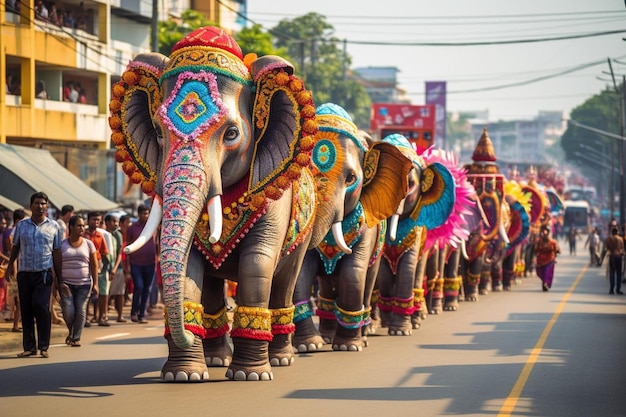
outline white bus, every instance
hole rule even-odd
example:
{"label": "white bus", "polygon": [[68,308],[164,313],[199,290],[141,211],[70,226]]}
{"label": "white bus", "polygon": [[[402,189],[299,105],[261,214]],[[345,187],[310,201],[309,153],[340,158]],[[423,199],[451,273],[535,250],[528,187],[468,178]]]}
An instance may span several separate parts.
{"label": "white bus", "polygon": [[590,215],[590,207],[588,202],[583,200],[575,201],[567,200],[564,202],[563,231],[566,235],[572,227],[576,228],[580,233],[589,233],[591,228]]}

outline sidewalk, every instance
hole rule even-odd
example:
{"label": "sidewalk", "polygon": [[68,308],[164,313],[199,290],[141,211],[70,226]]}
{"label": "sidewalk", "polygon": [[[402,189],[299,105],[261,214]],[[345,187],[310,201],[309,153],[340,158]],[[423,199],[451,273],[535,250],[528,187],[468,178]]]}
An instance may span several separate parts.
{"label": "sidewalk", "polygon": [[[18,353],[22,351],[22,333],[12,332],[13,321],[7,321],[11,316],[9,311],[0,311],[0,354],[8,354],[13,352]],[[52,324],[50,345],[55,344],[64,343],[68,332],[66,325],[63,323],[61,324]],[[130,303],[124,306],[124,316],[128,321],[128,323],[116,323],[117,314],[114,308],[110,308],[108,313],[110,318],[111,327],[121,324],[126,324],[130,323]],[[163,323],[163,310],[160,303],[152,312],[152,314],[147,314],[146,318],[155,324],[159,323]],[[55,305],[58,316],[62,318],[60,307]],[[93,326],[97,326],[97,324],[90,324]],[[85,331],[89,331],[88,327]]]}

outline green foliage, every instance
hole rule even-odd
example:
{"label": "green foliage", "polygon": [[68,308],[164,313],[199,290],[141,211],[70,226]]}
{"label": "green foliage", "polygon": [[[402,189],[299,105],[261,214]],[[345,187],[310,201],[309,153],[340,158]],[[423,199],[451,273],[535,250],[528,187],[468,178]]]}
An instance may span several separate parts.
{"label": "green foliage", "polygon": [[304,80],[308,89],[312,91],[314,100],[317,105],[328,102],[333,102],[345,108],[359,127],[366,129],[369,125],[369,120],[371,101],[364,88],[355,80],[347,75],[352,60],[341,48],[342,44],[341,40],[333,36],[334,30],[333,26],[329,24],[324,16],[316,13],[310,13],[292,20],[283,19],[270,32],[275,38],[276,48],[287,48],[288,54],[296,60],[291,62],[297,67],[298,73]]}
{"label": "green foliage", "polygon": [[171,18],[166,21],[162,21],[158,22],[158,32],[159,52],[167,56],[171,54],[173,46],[185,36],[194,30],[206,26],[215,26],[215,24],[207,19],[203,14],[194,10],[187,10],[181,14],[182,23]]}
{"label": "green foliage", "polygon": [[[616,154],[617,146],[616,140],[570,124],[561,139],[561,144],[567,161],[579,166],[583,171],[594,177],[600,171],[607,166],[607,158]],[[595,95],[573,110],[570,116],[572,120],[591,127],[620,135],[620,97],[613,89],[606,89],[599,94]],[[602,159],[605,154],[606,159]]]}
{"label": "green foliage", "polygon": [[256,53],[259,57],[267,55],[277,55],[291,62],[293,61],[288,52],[288,48],[284,47],[278,48],[274,48],[273,41],[271,34],[262,31],[262,25],[256,24],[249,28],[244,28],[239,32],[235,34],[235,39],[241,48],[244,56],[249,53]]}

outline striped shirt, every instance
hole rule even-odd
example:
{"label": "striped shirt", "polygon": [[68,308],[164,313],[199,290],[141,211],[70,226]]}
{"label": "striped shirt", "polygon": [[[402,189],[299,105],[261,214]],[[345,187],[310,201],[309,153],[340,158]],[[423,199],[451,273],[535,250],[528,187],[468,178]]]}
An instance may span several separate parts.
{"label": "striped shirt", "polygon": [[26,218],[19,222],[15,228],[13,241],[13,245],[20,248],[18,263],[18,271],[34,272],[48,270],[52,268],[53,264],[52,251],[60,249],[61,243],[61,237],[58,224],[54,221],[46,217],[42,223],[37,225],[33,222],[31,218]]}
{"label": "striped shirt", "polygon": [[62,265],[62,282],[67,284],[76,285],[90,285],[92,282],[90,271],[90,255],[96,252],[95,246],[91,240],[84,238],[82,244],[78,247],[73,247],[70,243],[68,239],[63,240],[61,245]]}

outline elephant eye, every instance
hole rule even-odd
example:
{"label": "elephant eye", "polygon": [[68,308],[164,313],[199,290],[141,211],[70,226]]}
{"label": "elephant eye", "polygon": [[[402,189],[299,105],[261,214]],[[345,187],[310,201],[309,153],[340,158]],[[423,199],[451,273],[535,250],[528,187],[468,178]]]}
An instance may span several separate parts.
{"label": "elephant eye", "polygon": [[354,184],[357,180],[357,176],[354,172],[350,172],[346,177],[345,181],[346,185],[350,186],[350,185]]}
{"label": "elephant eye", "polygon": [[235,126],[230,126],[226,131],[224,135],[224,140],[227,141],[232,141],[236,140],[239,136],[239,129]]}

